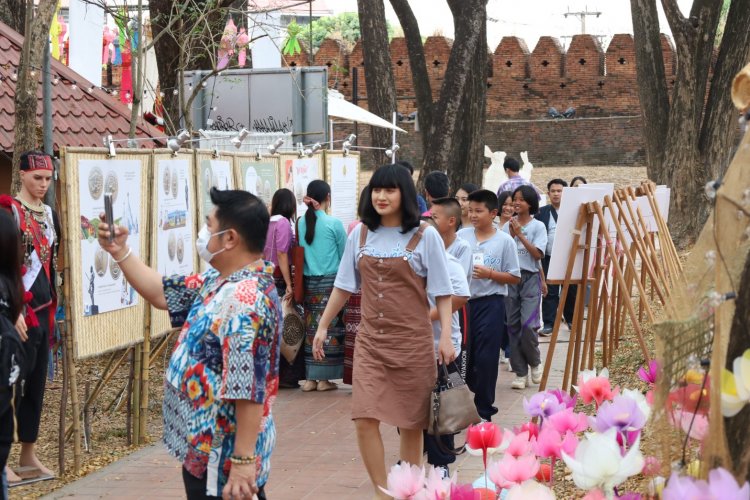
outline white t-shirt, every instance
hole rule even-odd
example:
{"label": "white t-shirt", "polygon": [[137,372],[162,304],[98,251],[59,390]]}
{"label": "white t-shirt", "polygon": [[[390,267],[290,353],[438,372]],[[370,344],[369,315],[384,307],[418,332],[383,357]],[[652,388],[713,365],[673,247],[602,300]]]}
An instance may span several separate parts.
{"label": "white t-shirt", "polygon": [[[454,296],[468,298],[470,295],[469,286],[463,268],[458,260],[448,253],[447,258],[447,264]],[[461,332],[458,312],[457,311],[452,314],[451,329],[451,338],[457,357],[461,350]],[[434,343],[437,357],[437,351],[441,333],[440,320],[432,322],[434,337]],[[431,308],[436,306],[435,297],[428,294],[428,299]]]}
{"label": "white t-shirt", "polygon": [[[475,228],[467,228],[459,231],[458,236],[466,241],[472,250],[472,262],[475,257],[482,260],[484,266],[489,267],[495,271],[509,273],[520,278],[519,260],[515,243],[509,235],[499,230],[489,239],[481,242],[477,242]],[[494,295],[508,295],[508,284],[501,284],[489,279],[472,279],[470,283],[471,299]]]}
{"label": "white t-shirt", "polygon": [[[542,222],[532,218],[531,221],[522,228],[527,240],[544,254],[547,247],[547,229]],[[525,246],[518,237],[514,237],[513,239],[517,248],[519,265],[521,270],[532,272],[539,272],[539,261],[531,256]],[[508,223],[503,228],[504,232],[510,235],[510,224]]]}

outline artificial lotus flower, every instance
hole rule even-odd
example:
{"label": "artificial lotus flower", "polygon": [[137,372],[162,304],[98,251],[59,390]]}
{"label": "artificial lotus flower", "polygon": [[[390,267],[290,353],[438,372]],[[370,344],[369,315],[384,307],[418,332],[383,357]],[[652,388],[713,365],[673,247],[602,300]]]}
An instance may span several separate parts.
{"label": "artificial lotus flower", "polygon": [[578,376],[578,385],[573,387],[580,395],[585,404],[589,404],[595,400],[597,409],[604,400],[611,400],[618,392],[617,388],[613,391],[611,387],[607,368],[603,368],[598,377],[595,370],[585,370]]}
{"label": "artificial lotus flower", "polygon": [[746,481],[741,488],[730,473],[721,467],[710,471],[708,482],[704,480],[697,480],[688,476],[679,476],[675,473],[670,477],[663,491],[663,500],[683,500],[687,498],[699,498],[729,500],[747,500],[750,496],[750,484]]}
{"label": "artificial lotus flower", "polygon": [[638,375],[640,379],[652,385],[656,383],[660,370],[660,366],[658,361],[654,359],[651,359],[647,367],[641,367],[638,371]]}
{"label": "artificial lotus flower", "polygon": [[546,458],[551,458],[553,461],[560,458],[563,451],[570,455],[574,454],[575,450],[578,445],[578,440],[573,432],[568,431],[564,435],[550,426],[543,428],[533,446],[534,451],[538,456]]}
{"label": "artificial lotus flower", "polygon": [[707,434],[709,429],[708,416],[701,414],[696,414],[680,410],[676,410],[676,411],[668,413],[668,418],[673,425],[682,429],[689,437],[698,441],[703,441]]}
{"label": "artificial lotus flower", "polygon": [[426,498],[433,500],[443,500],[451,498],[452,482],[450,478],[443,478],[441,473],[439,473],[435,467],[430,467],[427,474],[427,479],[424,484],[425,488]]}
{"label": "artificial lotus flower", "polygon": [[611,428],[615,428],[619,432],[637,431],[643,428],[646,422],[646,419],[635,400],[624,396],[616,396],[612,401],[603,403],[599,408],[596,417],[590,417],[589,421],[593,430],[600,432],[604,432]]}
{"label": "artificial lotus flower", "polygon": [[511,439],[507,447],[504,451],[506,455],[509,455],[517,458],[532,453],[532,442],[529,441],[529,432],[523,432],[518,434]]}
{"label": "artificial lotus flower", "polygon": [[531,397],[530,400],[523,398],[523,406],[527,415],[531,417],[538,417],[542,419],[542,422],[565,407],[557,398],[555,395],[544,392],[538,392]]}
{"label": "artificial lotus flower", "polygon": [[633,400],[637,403],[639,408],[647,421],[650,417],[652,404],[648,402],[647,398],[642,392],[634,390],[628,389],[624,389],[621,394],[625,397],[629,398]]}
{"label": "artificial lotus flower", "polygon": [[383,492],[397,500],[426,500],[426,494],[424,489],[425,475],[424,467],[418,467],[403,461],[402,463],[392,466],[387,478],[387,489],[380,487]]}
{"label": "artificial lotus flower", "polygon": [[539,470],[540,464],[537,458],[531,454],[516,458],[507,454],[498,462],[492,462],[487,469],[487,473],[491,481],[499,488],[503,488],[508,489],[514,486],[522,483],[534,477]]}
{"label": "artificial lotus flower", "polygon": [[651,456],[647,456],[644,460],[644,465],[642,471],[643,474],[647,476],[657,476],[661,470],[661,464],[658,458]]}
{"label": "artificial lotus flower", "polygon": [[532,480],[527,480],[521,484],[514,486],[509,490],[505,500],[526,500],[530,499],[541,500],[554,500],[556,497],[550,488]]}
{"label": "artificial lotus flower", "polygon": [[726,417],[732,417],[739,413],[750,400],[750,348],[744,352],[742,356],[736,358],[733,362],[733,373],[723,368],[722,377],[721,392],[722,414]]}
{"label": "artificial lotus flower", "polygon": [[530,421],[525,423],[518,427],[513,427],[513,433],[517,435],[527,431],[529,439],[537,437],[539,432],[539,426],[532,421]]}
{"label": "artificial lotus flower", "polygon": [[452,500],[475,500],[478,496],[475,492],[474,487],[470,484],[457,484],[452,482],[450,486],[450,494],[449,498]]}
{"label": "artificial lotus flower", "polygon": [[618,500],[642,500],[642,496],[640,493],[634,492],[625,492],[617,495]]}
{"label": "artificial lotus flower", "polygon": [[466,441],[466,450],[473,455],[482,455],[485,469],[487,466],[487,455],[496,453],[500,448],[503,443],[503,430],[498,426],[489,422],[484,422],[479,424],[470,426],[467,430]]}
{"label": "artificial lotus flower", "polygon": [[670,392],[667,398],[667,409],[673,411],[679,409],[692,413],[706,414],[708,412],[710,403],[710,379],[707,375],[706,385],[702,388],[702,384],[695,384],[691,383],[680,387]]}
{"label": "artificial lotus flower", "polygon": [[635,431],[627,431],[620,433],[618,433],[616,437],[618,445],[620,446],[623,452],[633,446],[639,438],[641,434],[640,429]]}
{"label": "artificial lotus flower", "polygon": [[623,455],[616,441],[617,430],[612,428],[604,433],[587,433],[586,438],[578,445],[573,458],[563,450],[562,457],[572,474],[573,480],[578,487],[585,490],[590,490],[597,487],[602,489],[603,493],[609,498],[613,498],[615,487],[631,476],[639,473],[643,469],[644,460],[639,448],[638,441]]}
{"label": "artificial lotus flower", "polygon": [[588,492],[583,498],[582,500],[606,500],[606,498],[600,489],[596,488],[598,489],[593,489]]}
{"label": "artificial lotus flower", "polygon": [[589,425],[588,420],[586,415],[582,413],[575,413],[572,408],[568,408],[556,413],[547,419],[547,425],[552,427],[561,434],[564,434],[569,431],[575,433],[581,432],[587,429]]}
{"label": "artificial lotus flower", "polygon": [[572,396],[567,392],[563,391],[560,389],[555,389],[553,390],[548,390],[547,393],[554,395],[560,403],[564,404],[568,408],[574,408],[576,404],[577,400],[577,396]]}

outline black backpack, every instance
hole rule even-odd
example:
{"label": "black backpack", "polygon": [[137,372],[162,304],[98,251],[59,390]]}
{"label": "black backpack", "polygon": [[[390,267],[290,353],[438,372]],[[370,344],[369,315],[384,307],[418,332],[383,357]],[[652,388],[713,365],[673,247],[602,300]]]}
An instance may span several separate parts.
{"label": "black backpack", "polygon": [[23,344],[14,324],[9,319],[6,314],[7,308],[2,298],[0,298],[0,416],[11,408],[15,392],[15,387],[22,387],[25,370],[25,350]]}

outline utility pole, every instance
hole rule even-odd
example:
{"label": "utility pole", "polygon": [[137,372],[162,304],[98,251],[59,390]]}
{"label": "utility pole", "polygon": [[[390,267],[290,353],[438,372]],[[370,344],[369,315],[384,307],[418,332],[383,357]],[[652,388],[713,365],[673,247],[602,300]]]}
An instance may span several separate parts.
{"label": "utility pole", "polygon": [[586,34],[586,17],[590,16],[594,16],[598,18],[603,12],[597,11],[589,11],[587,5],[583,11],[573,12],[570,11],[569,6],[567,12],[563,14],[566,19],[569,16],[575,16],[580,18],[581,26],[581,34]]}

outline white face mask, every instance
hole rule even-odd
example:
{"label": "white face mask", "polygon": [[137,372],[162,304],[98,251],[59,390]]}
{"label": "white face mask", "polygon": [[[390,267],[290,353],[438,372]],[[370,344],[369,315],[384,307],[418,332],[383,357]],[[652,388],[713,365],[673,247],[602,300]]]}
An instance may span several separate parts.
{"label": "white face mask", "polygon": [[210,252],[207,247],[209,242],[212,237],[225,233],[229,230],[220,231],[212,234],[204,223],[198,234],[195,245],[199,255],[204,261],[210,264],[211,260],[218,254],[226,250],[223,248],[216,252]]}

